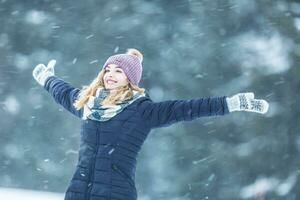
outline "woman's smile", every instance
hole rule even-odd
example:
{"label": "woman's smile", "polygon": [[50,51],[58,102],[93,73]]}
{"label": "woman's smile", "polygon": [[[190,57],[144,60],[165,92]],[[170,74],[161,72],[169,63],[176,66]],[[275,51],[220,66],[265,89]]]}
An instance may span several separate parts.
{"label": "woman's smile", "polygon": [[109,84],[117,83],[118,82],[114,80],[109,78],[109,80],[108,78],[106,82]]}

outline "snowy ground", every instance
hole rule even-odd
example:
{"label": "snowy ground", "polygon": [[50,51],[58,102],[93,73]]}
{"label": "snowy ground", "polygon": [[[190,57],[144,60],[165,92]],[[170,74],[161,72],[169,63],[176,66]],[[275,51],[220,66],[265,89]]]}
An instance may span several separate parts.
{"label": "snowy ground", "polygon": [[3,200],[63,200],[64,198],[64,194],[58,193],[46,192],[30,190],[17,189],[13,188],[0,188],[0,199]]}
{"label": "snowy ground", "polygon": [[[63,200],[64,198],[64,194],[60,193],[46,192],[33,190],[29,190],[12,188],[1,188],[0,186],[0,200]],[[139,196],[139,199],[142,200],[150,200],[150,197],[146,196]],[[174,200],[178,200],[177,198],[175,199],[171,199]]]}

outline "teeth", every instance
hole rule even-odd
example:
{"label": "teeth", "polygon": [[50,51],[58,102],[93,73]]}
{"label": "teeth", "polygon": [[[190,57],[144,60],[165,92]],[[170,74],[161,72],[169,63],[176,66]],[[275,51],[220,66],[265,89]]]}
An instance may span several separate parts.
{"label": "teeth", "polygon": [[111,83],[116,83],[113,81],[109,80],[106,82]]}

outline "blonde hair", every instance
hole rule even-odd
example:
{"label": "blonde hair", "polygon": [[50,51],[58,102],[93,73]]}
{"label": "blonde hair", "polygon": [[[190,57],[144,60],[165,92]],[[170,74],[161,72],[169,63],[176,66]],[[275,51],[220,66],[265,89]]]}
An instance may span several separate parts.
{"label": "blonde hair", "polygon": [[[103,79],[105,72],[103,67],[95,79],[87,86],[83,86],[79,93],[79,94],[77,98],[73,104],[76,109],[79,110],[86,104],[90,96],[95,96],[96,92],[98,88],[104,88],[104,84]],[[105,105],[110,105],[129,99],[133,97],[133,90],[137,91],[143,94],[145,93],[145,89],[133,84],[130,81],[128,84],[119,88],[118,88],[116,92],[108,95],[100,104]],[[126,54],[137,56],[139,59],[141,63],[143,59],[143,56],[141,52],[136,49],[130,48],[128,48]]]}

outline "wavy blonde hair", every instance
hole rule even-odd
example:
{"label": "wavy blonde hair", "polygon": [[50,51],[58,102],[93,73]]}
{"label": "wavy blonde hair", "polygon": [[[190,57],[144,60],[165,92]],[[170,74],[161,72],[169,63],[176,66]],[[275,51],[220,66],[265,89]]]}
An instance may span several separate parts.
{"label": "wavy blonde hair", "polygon": [[[104,88],[104,84],[103,79],[105,73],[105,69],[103,67],[95,79],[87,86],[83,86],[79,93],[78,97],[77,98],[73,104],[76,109],[79,110],[86,104],[90,96],[95,96],[96,92],[98,88]],[[116,91],[117,92],[108,95],[100,104],[103,105],[114,105],[119,102],[129,99],[133,97],[133,90],[137,91],[143,94],[145,93],[145,89],[137,86],[133,84],[129,81],[127,85],[119,87]],[[128,48],[126,54],[133,55],[139,57],[139,58],[142,63],[143,57],[143,56],[141,52],[136,49],[130,48],[129,50]]]}

